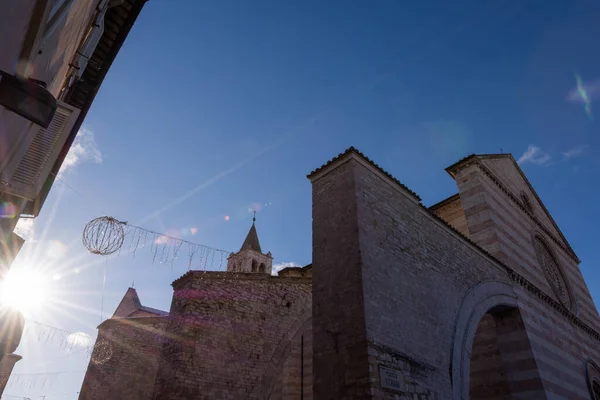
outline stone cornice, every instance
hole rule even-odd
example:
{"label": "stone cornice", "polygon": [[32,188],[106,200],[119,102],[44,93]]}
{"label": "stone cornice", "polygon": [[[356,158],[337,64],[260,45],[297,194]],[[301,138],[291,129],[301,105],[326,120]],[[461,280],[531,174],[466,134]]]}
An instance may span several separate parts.
{"label": "stone cornice", "polygon": [[541,289],[521,275],[515,271],[509,266],[478,245],[453,227],[440,217],[437,216],[433,211],[421,206],[431,216],[440,222],[463,240],[472,245],[478,251],[488,258],[494,264],[506,272],[513,282],[522,287],[568,319],[573,324],[581,329],[600,342],[600,333],[579,318],[569,309],[546,293]]}
{"label": "stone cornice", "polygon": [[108,319],[102,322],[97,328],[99,329],[108,327],[109,325],[118,324],[128,325],[135,326],[151,324],[158,323],[167,323],[169,316],[165,315],[163,316],[141,317],[134,317],[112,318]]}
{"label": "stone cornice", "polygon": [[[593,338],[600,342],[600,333],[580,319],[570,310],[547,294],[541,289],[494,256],[469,238],[457,230],[442,218],[436,215],[434,211],[424,206],[422,203],[418,202],[418,206],[422,211],[469,245],[481,255],[508,274],[512,281],[525,289],[564,316],[573,324],[589,334]],[[446,170],[452,175],[463,169],[475,164],[487,175],[522,209],[525,208],[500,182],[489,170],[482,165],[477,156],[471,155],[461,160]],[[324,168],[333,169],[332,163],[333,163],[349,153],[357,154],[361,157],[367,159],[357,149],[350,148],[307,176],[313,181],[315,178],[315,174],[322,172]],[[548,230],[532,215],[527,213],[540,228],[545,233],[564,251],[570,255],[566,248],[558,243],[556,238],[552,235],[548,234]],[[386,177],[390,178],[389,174],[379,168],[372,169]],[[410,193],[414,193],[403,185],[400,185]],[[396,178],[390,177],[395,182],[397,182]],[[575,255],[575,260],[579,261]]]}
{"label": "stone cornice", "polygon": [[506,266],[505,267],[512,281],[518,284],[529,292],[533,294],[538,298],[568,319],[572,323],[587,333],[593,338],[600,341],[600,333],[579,318],[574,314],[565,306],[547,294],[531,282],[513,270]]}
{"label": "stone cornice", "polygon": [[176,289],[184,287],[188,283],[196,279],[205,280],[234,281],[262,281],[268,283],[277,284],[286,283],[305,284],[312,285],[312,277],[294,277],[274,276],[269,274],[257,273],[249,273],[210,271],[189,271],[183,275],[172,283],[172,287]]}
{"label": "stone cornice", "polygon": [[[562,249],[567,256],[577,263],[581,263],[577,256],[569,245],[556,224],[550,216],[550,221],[553,222],[554,226],[562,237],[564,243],[559,240],[554,234],[550,232],[546,226],[540,222],[536,216],[529,212],[514,194],[504,186],[500,180],[481,162],[480,157],[492,157],[492,155],[487,155],[479,156],[472,154],[460,160],[445,170],[454,178],[458,172],[471,166],[475,165],[499,187],[520,209],[524,211],[535,224],[560,248]],[[519,168],[516,169],[522,176],[541,206],[544,212],[548,214],[547,210],[531,186],[527,179]],[[502,155],[514,161],[511,155]]]}
{"label": "stone cornice", "polygon": [[499,188],[535,223],[538,229],[539,229],[549,238],[570,258],[577,263],[580,263],[580,261],[573,251],[563,243],[533,214],[521,203],[515,194],[510,191],[493,173],[478,160],[474,164]]}
{"label": "stone cornice", "polygon": [[325,172],[333,169],[333,168],[338,162],[342,163],[352,158],[351,155],[356,155],[360,159],[364,160],[368,164],[396,184],[413,197],[416,201],[420,202],[421,198],[413,191],[393,176],[354,147],[350,147],[341,153],[307,175],[311,182],[315,180]]}

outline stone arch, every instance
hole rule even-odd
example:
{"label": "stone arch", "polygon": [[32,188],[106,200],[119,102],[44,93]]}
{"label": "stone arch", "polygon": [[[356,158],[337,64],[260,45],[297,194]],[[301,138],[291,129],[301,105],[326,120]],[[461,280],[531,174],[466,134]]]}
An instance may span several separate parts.
{"label": "stone arch", "polygon": [[261,263],[258,268],[258,272],[261,273],[265,273],[266,271],[266,267],[265,263]]}
{"label": "stone arch", "polygon": [[285,336],[280,341],[272,355],[263,374],[260,384],[256,386],[254,393],[261,399],[272,399],[277,398],[273,392],[277,376],[281,373],[284,364],[290,352],[292,341],[299,335],[309,330],[312,331],[312,309],[310,308],[292,325]]}
{"label": "stone arch", "polygon": [[593,361],[588,359],[585,365],[586,379],[590,396],[592,400],[600,400],[600,367]]}
{"label": "stone arch", "polygon": [[251,268],[251,272],[257,272],[258,270],[258,263],[256,259],[252,259]]}
{"label": "stone arch", "polygon": [[[454,400],[463,400],[470,399],[472,386],[471,377],[471,363],[475,340],[482,321],[484,317],[507,321],[511,323],[518,322],[522,323],[517,297],[511,285],[497,281],[484,281],[471,288],[463,299],[455,324],[455,330],[452,353],[451,376]],[[522,341],[529,344],[525,330],[522,326],[519,332]],[[499,332],[497,339],[499,343],[509,336]],[[510,389],[512,382],[508,372],[506,385]],[[511,356],[506,350],[501,356],[505,359]],[[531,352],[529,357],[534,358]]]}

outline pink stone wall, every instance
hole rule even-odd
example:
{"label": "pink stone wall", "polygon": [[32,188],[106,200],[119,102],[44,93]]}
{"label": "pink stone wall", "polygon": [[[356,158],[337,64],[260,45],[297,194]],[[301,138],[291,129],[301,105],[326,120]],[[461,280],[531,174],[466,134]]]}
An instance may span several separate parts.
{"label": "pink stone wall", "polygon": [[167,341],[163,350],[153,398],[162,400],[187,398],[202,399],[245,399],[288,398],[287,393],[297,392],[298,380],[290,378],[297,372],[298,339],[303,335],[309,340],[310,332],[305,327],[310,318],[311,302],[311,278],[270,276],[265,274],[192,271],[173,283],[174,293],[166,335]]}
{"label": "pink stone wall", "polygon": [[130,399],[137,399],[142,400],[152,398],[162,345],[164,338],[164,331],[167,321],[166,317],[145,317],[136,318],[109,319],[100,326],[98,336],[79,396],[79,400]]}

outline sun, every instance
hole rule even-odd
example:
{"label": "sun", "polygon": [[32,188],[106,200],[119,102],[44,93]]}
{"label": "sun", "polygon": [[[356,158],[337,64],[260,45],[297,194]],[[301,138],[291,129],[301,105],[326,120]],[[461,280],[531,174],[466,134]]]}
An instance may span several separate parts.
{"label": "sun", "polygon": [[20,311],[26,316],[42,308],[47,300],[47,280],[38,272],[29,268],[21,267],[22,268],[14,267],[9,270],[4,281],[0,286],[0,304],[14,308]]}

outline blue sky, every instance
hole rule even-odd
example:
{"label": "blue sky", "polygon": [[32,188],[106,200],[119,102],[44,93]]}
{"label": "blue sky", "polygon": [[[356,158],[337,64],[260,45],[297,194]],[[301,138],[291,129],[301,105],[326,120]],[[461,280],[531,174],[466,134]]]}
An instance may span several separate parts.
{"label": "blue sky", "polygon": [[[355,146],[420,195],[428,206],[456,192],[455,184],[443,169],[469,153],[510,152],[522,161],[522,168],[582,261],[581,268],[597,304],[600,298],[600,276],[598,272],[596,203],[600,192],[600,125],[587,116],[583,105],[565,100],[576,85],[575,72],[589,89],[600,80],[600,54],[598,49],[600,5],[595,1],[545,2],[491,1],[438,2],[358,1],[235,1],[149,0],[108,75],[87,118],[73,165],[62,172],[62,182],[57,182],[16,263],[43,270],[51,279],[53,301],[30,318],[62,329],[95,335],[101,308],[108,317],[133,281],[144,304],[168,310],[171,294],[170,282],[185,272],[187,264],[181,259],[172,266],[152,263],[149,249],[108,258],[87,254],[79,239],[86,221],[105,214],[161,232],[188,231],[186,239],[226,250],[238,250],[251,223],[250,207],[258,202],[257,228],[263,249],[272,251],[276,263],[291,262],[303,265],[311,262],[311,187],[305,175],[349,146]],[[41,378],[34,384],[27,374],[6,389],[6,395],[75,399],[88,362],[85,352],[67,353],[54,338],[40,338],[34,328],[17,351],[24,356],[15,369],[16,374],[57,373],[44,385]],[[600,117],[599,103],[591,96],[591,110]],[[106,285],[103,293],[103,271],[106,266]]]}

